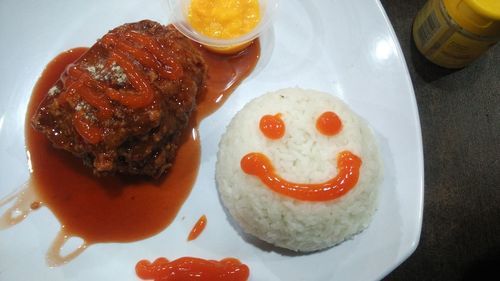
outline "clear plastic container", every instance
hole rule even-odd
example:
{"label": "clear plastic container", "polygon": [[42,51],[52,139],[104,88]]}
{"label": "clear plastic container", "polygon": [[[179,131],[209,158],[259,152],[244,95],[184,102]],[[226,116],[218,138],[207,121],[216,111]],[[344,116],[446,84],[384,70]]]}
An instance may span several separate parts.
{"label": "clear plastic container", "polygon": [[209,49],[221,53],[234,53],[243,49],[251,43],[256,38],[270,26],[277,8],[279,0],[259,0],[261,19],[257,26],[249,32],[239,37],[228,39],[221,39],[209,37],[198,32],[191,26],[188,20],[188,11],[191,0],[166,0],[169,8],[169,16],[172,24],[183,34],[187,37],[205,46]]}

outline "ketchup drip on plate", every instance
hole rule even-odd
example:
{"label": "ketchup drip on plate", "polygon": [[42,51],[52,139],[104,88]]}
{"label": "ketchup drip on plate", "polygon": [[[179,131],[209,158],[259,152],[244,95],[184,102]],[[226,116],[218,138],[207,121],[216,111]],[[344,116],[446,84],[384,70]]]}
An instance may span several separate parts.
{"label": "ketchup drip on plate", "polygon": [[158,258],[152,263],[146,260],[139,261],[136,265],[136,273],[140,278],[145,280],[166,281],[244,281],[248,280],[249,274],[249,267],[234,258],[227,258],[220,261],[208,260],[191,257],[183,257],[173,261],[169,261],[165,258]]}
{"label": "ketchup drip on plate", "polygon": [[202,215],[193,227],[190,233],[189,232],[188,239],[186,240],[190,241],[195,240],[201,233],[205,228],[207,223],[207,219],[205,215]]}
{"label": "ketchup drip on plate", "polygon": [[[259,59],[260,47],[258,40],[236,55],[222,55],[210,53],[198,45],[208,65],[208,78],[198,99],[198,106],[191,119],[190,125],[184,132],[174,165],[167,174],[158,180],[153,180],[130,176],[113,176],[98,178],[75,157],[64,151],[54,149],[49,141],[41,134],[31,127],[30,120],[42,100],[65,70],[74,72],[68,75],[68,80],[73,75],[86,75],[77,69],[71,70],[72,65],[88,48],[77,48],[61,53],[48,64],[34,88],[28,108],[25,127],[26,143],[32,169],[30,184],[16,196],[0,202],[0,206],[13,200],[17,200],[12,208],[8,209],[6,214],[0,218],[0,225],[12,225],[21,220],[10,213],[19,209],[27,214],[31,202],[39,202],[43,206],[50,208],[63,227],[61,233],[54,242],[48,255],[50,265],[56,266],[67,262],[78,255],[82,250],[95,243],[110,242],[127,242],[141,240],[156,234],[164,229],[171,223],[190,192],[197,175],[200,159],[200,145],[197,130],[197,126],[202,119],[220,107],[227,98],[251,72]],[[131,107],[142,106],[150,102],[147,86],[142,85],[141,78],[137,77],[136,82],[129,81],[137,92],[129,100],[107,89],[97,81],[85,80],[82,85],[75,84],[79,91],[83,91],[87,102],[95,106],[99,119],[104,120],[113,114],[107,106],[110,99]],[[129,44],[121,40],[113,42],[114,37],[104,39],[106,44],[114,45],[116,63],[120,64],[119,55],[125,52],[134,57],[141,63],[151,63],[155,68],[153,57],[168,66],[158,75],[177,77],[182,74],[182,69],[166,54],[158,50],[159,46],[138,34],[130,33],[125,36],[126,41],[139,42],[143,47],[133,51],[123,44]],[[101,132],[95,130],[94,123],[85,123],[76,115],[74,123],[91,144],[99,142]],[[80,248],[63,258],[59,251],[69,237],[80,237],[85,241]],[[134,68],[127,69],[127,65],[122,61],[120,66],[127,72],[127,77],[133,77]],[[89,86],[106,94],[97,96],[92,93],[84,93]],[[22,194],[33,194],[33,200],[26,204],[26,197]],[[67,93],[65,98],[71,98],[71,93]]]}

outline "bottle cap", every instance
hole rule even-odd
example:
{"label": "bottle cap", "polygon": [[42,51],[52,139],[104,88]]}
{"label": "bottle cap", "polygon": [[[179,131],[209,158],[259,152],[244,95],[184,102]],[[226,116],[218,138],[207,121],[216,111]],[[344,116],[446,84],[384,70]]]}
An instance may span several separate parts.
{"label": "bottle cap", "polygon": [[479,36],[494,37],[500,37],[500,0],[444,0],[444,4],[449,14],[455,22],[467,31]]}

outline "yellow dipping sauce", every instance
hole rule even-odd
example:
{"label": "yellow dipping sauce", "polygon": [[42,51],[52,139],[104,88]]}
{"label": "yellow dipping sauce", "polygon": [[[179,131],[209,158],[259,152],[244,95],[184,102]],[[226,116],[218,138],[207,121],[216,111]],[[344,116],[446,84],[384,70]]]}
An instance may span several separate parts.
{"label": "yellow dipping sauce", "polygon": [[195,30],[208,37],[220,39],[231,39],[239,37],[248,33],[257,26],[260,20],[260,9],[258,0],[192,0],[189,8],[188,17],[188,21]]}

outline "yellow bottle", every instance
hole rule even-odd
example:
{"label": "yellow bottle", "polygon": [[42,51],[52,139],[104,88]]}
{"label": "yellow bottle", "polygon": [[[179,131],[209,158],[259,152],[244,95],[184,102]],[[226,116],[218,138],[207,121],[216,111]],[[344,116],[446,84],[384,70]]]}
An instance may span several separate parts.
{"label": "yellow bottle", "polygon": [[461,68],[469,64],[500,40],[500,0],[429,0],[424,7],[420,10],[415,19],[413,25],[413,37],[416,45],[420,52],[428,59],[436,64],[448,68]]}

